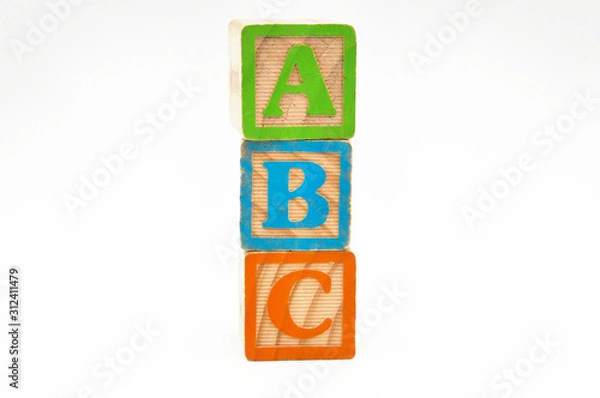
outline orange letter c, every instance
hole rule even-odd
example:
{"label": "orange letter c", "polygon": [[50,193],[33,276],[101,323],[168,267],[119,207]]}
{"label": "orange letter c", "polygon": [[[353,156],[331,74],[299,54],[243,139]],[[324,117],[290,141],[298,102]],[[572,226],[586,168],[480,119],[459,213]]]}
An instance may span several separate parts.
{"label": "orange letter c", "polygon": [[329,293],[331,289],[331,277],[323,272],[314,270],[300,270],[289,273],[278,280],[273,286],[268,298],[267,306],[268,314],[272,322],[279,330],[288,335],[295,338],[302,339],[313,338],[323,333],[331,327],[332,321],[330,318],[326,318],[321,324],[313,328],[304,328],[297,325],[292,318],[289,309],[289,299],[290,293],[296,283],[305,278],[313,278],[317,280],[325,293]]}

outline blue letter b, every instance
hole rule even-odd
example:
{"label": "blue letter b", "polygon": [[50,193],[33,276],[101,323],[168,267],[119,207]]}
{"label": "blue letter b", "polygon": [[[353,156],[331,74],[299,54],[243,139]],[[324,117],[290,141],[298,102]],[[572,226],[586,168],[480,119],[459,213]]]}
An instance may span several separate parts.
{"label": "blue letter b", "polygon": [[[316,191],[326,182],[326,171],[316,163],[308,161],[267,161],[262,164],[267,170],[268,177],[267,186],[267,219],[263,224],[263,228],[278,228],[282,229],[301,228],[316,228],[325,223],[329,214],[329,202]],[[299,221],[289,221],[289,201],[296,198],[302,198],[307,203],[307,212],[305,218]],[[289,192],[289,177],[291,169],[298,169],[303,172],[304,178],[301,185],[293,191]]]}

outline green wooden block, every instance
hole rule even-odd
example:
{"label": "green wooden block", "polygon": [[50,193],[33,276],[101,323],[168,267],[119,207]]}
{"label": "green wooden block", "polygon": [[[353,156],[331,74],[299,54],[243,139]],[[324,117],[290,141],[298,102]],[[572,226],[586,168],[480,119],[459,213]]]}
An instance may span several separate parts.
{"label": "green wooden block", "polygon": [[232,122],[243,134],[246,139],[253,140],[347,139],[354,135],[355,122],[356,60],[356,38],[354,29],[350,25],[330,24],[247,24],[242,21],[231,21],[230,26],[231,77],[231,110]]}

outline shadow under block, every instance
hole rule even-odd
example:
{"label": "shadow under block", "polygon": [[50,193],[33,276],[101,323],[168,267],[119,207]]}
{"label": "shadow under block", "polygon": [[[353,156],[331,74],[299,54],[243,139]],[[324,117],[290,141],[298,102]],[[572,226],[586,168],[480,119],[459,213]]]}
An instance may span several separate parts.
{"label": "shadow under block", "polygon": [[250,140],[346,139],[354,136],[355,120],[356,38],[354,29],[350,25],[327,24],[245,24],[240,21],[231,21],[230,26],[230,58],[231,118],[234,125]]}
{"label": "shadow under block", "polygon": [[351,145],[344,141],[244,141],[242,145],[241,172],[241,220],[240,225],[242,247],[247,250],[307,250],[344,250],[349,242],[350,200]]}
{"label": "shadow under block", "polygon": [[250,360],[351,359],[355,353],[355,284],[356,268],[354,255],[347,251],[332,252],[256,252],[248,253],[245,258],[245,347],[246,357]]}

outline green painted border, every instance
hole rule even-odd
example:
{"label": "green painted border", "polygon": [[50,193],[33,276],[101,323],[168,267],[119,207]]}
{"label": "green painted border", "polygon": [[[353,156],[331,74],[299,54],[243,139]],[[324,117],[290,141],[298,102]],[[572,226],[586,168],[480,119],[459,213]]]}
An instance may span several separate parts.
{"label": "green painted border", "polygon": [[[350,25],[332,24],[269,24],[265,25],[249,25],[244,27],[241,35],[242,83],[242,128],[244,137],[251,140],[286,140],[309,139],[347,139],[353,137],[355,129],[356,60],[356,36],[354,28]],[[343,117],[341,126],[303,126],[289,127],[285,126],[261,127],[256,126],[255,86],[256,66],[255,41],[257,37],[284,37],[286,36],[331,36],[344,38],[343,82]]]}

